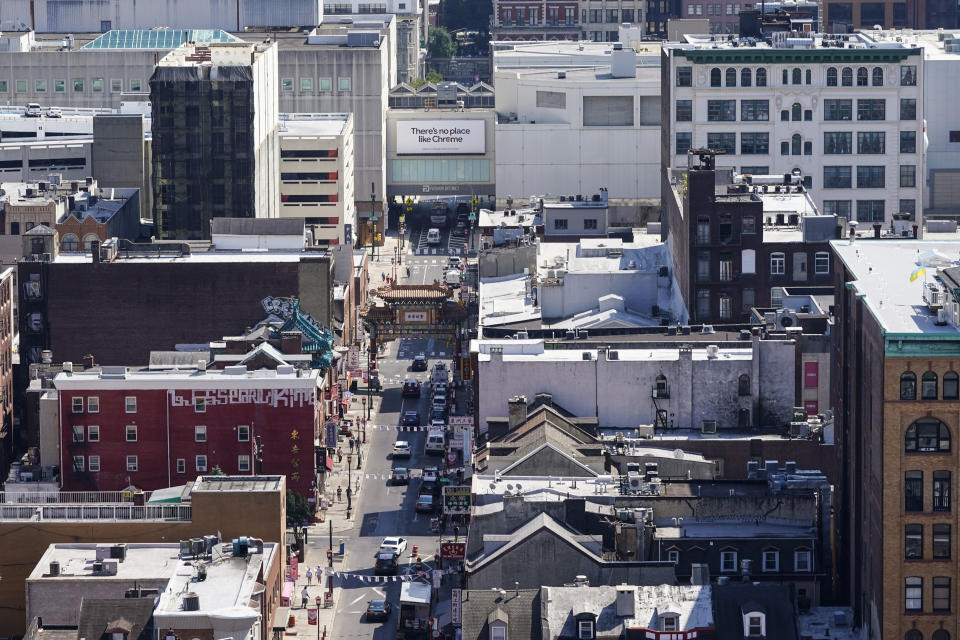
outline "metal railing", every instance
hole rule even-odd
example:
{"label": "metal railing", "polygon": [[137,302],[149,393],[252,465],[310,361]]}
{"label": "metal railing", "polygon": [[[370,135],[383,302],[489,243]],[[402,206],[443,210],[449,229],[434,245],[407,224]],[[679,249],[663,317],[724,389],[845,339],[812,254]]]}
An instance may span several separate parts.
{"label": "metal railing", "polygon": [[[0,504],[29,504],[33,505],[48,504],[84,504],[88,503],[109,504],[133,503],[134,493],[127,491],[51,491],[47,492],[41,491],[36,492],[26,491],[7,491],[0,493]],[[144,492],[144,500],[148,501],[152,492]]]}
{"label": "metal railing", "polygon": [[0,509],[0,520],[37,521],[103,520],[118,521],[142,521],[146,520],[165,521],[190,521],[192,517],[192,506],[184,504],[165,504],[138,506],[127,504],[108,504],[86,505],[82,504],[40,505],[19,505],[1,504]]}

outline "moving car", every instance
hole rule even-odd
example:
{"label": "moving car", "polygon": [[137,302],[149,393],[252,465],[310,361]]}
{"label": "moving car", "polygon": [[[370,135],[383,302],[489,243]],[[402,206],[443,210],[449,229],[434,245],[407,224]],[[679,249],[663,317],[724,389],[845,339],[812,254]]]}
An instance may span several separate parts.
{"label": "moving car", "polygon": [[62,118],[62,111],[60,107],[48,107],[46,111],[46,117],[51,118]]}
{"label": "moving car", "polygon": [[407,547],[407,540],[402,537],[385,537],[381,543],[379,550],[382,551],[391,551],[401,555],[403,554]]}
{"label": "moving car", "polygon": [[433,408],[431,412],[431,423],[438,421],[445,423],[448,415],[446,407],[442,408]]}
{"label": "moving car", "polygon": [[444,277],[444,283],[449,286],[455,289],[461,287],[461,279],[459,270],[455,269],[450,269],[445,272]]}
{"label": "moving car", "polygon": [[392,606],[390,602],[384,599],[369,600],[365,615],[366,621],[380,620],[385,621],[390,618],[392,611]]}
{"label": "moving car", "polygon": [[430,482],[435,483],[438,481],[439,473],[439,469],[434,466],[430,466],[423,469],[422,478],[423,482]]}
{"label": "moving car", "polygon": [[409,442],[402,440],[398,440],[393,447],[392,458],[409,458],[411,455],[410,446]]}
{"label": "moving car", "polygon": [[462,259],[458,256],[450,256],[448,260],[448,268],[453,269],[460,269],[462,265]]}
{"label": "moving car", "polygon": [[428,245],[436,245],[441,243],[441,239],[440,232],[438,228],[430,228],[427,233],[427,237],[426,241]]}
{"label": "moving car", "polygon": [[379,575],[386,574],[396,574],[399,568],[399,554],[390,550],[382,551],[377,551],[375,565],[375,574]]}
{"label": "moving car", "polygon": [[430,218],[430,223],[438,227],[444,227],[447,223],[447,219],[448,207],[446,203],[439,200],[433,203]]}
{"label": "moving car", "polygon": [[409,479],[410,477],[408,469],[404,467],[394,467],[391,472],[390,484],[395,485],[405,485],[409,483]]}
{"label": "moving car", "polygon": [[414,411],[405,411],[401,419],[401,426],[420,426],[420,417],[418,412]]}
{"label": "moving car", "polygon": [[26,106],[25,113],[25,117],[42,117],[42,109],[39,103],[30,103]]}
{"label": "moving car", "polygon": [[419,397],[421,392],[421,385],[419,381],[415,380],[406,380],[403,385],[402,392],[402,397]]}
{"label": "moving car", "polygon": [[414,371],[427,371],[428,367],[428,362],[424,354],[420,354],[415,356],[412,362],[411,369]]}
{"label": "moving car", "polygon": [[433,513],[435,510],[435,505],[433,497],[431,494],[421,494],[417,499],[415,507],[415,511],[422,513]]}
{"label": "moving car", "polygon": [[467,235],[467,225],[461,221],[458,221],[452,231],[453,236],[463,237]]}

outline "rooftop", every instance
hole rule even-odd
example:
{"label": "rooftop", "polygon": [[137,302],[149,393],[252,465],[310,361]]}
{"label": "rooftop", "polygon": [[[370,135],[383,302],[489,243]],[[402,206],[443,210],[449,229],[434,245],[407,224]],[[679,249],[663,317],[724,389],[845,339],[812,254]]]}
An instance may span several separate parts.
{"label": "rooftop", "polygon": [[[492,348],[502,348],[504,362],[539,362],[552,361],[559,362],[588,360],[583,354],[590,354],[589,360],[595,361],[603,350],[592,344],[577,349],[545,349],[543,339],[520,339],[518,340],[473,340],[470,351],[479,353],[478,360],[483,361],[490,361]],[[645,348],[639,347],[617,348],[618,361],[679,361],[681,348],[667,348],[661,347]],[[750,361],[753,356],[752,348],[719,346],[715,356],[711,356],[708,351],[709,344],[702,347],[693,346],[691,353],[693,361],[716,360],[720,362],[734,360]]]}
{"label": "rooftop", "polygon": [[290,365],[269,369],[250,371],[243,365],[225,367],[221,370],[199,370],[195,368],[163,370],[117,366],[96,367],[80,371],[67,371],[57,374],[54,380],[55,387],[60,390],[102,389],[107,388],[150,389],[217,389],[206,396],[208,404],[227,401],[217,395],[226,389],[271,389],[276,391],[259,399],[264,402],[304,402],[308,399],[284,395],[284,389],[296,387],[303,393],[307,393],[315,387],[320,379],[318,370],[294,368]]}
{"label": "rooftop", "polygon": [[662,539],[727,539],[760,537],[771,538],[806,538],[817,535],[810,521],[787,521],[775,518],[771,518],[761,521],[745,518],[736,518],[698,521],[692,518],[684,518],[678,527],[668,519],[654,519],[657,525],[656,536]]}
{"label": "rooftop", "polygon": [[268,492],[283,491],[285,486],[285,476],[201,476],[193,483],[192,493],[205,492]]}
{"label": "rooftop", "polygon": [[682,57],[697,63],[705,63],[742,60],[748,55],[762,55],[764,60],[801,60],[811,62],[825,62],[851,60],[900,61],[912,55],[920,55],[923,48],[903,42],[874,40],[865,31],[849,34],[803,34],[803,38],[791,32],[772,33],[772,40],[765,41],[754,38],[741,38],[732,34],[697,35],[687,34],[682,43],[668,43],[663,46],[677,57]]}
{"label": "rooftop", "polygon": [[243,42],[240,38],[219,29],[204,29],[182,30],[163,28],[157,28],[148,30],[112,30],[83,45],[80,49],[174,49],[186,43],[198,43]]}
{"label": "rooftop", "polygon": [[[496,41],[491,43],[494,53],[494,63],[499,68],[549,66],[556,67],[609,64],[613,42],[565,41],[558,40],[533,42],[513,41]],[[660,43],[648,42],[630,44],[636,51],[638,64],[660,67]]]}
{"label": "rooftop", "polygon": [[252,57],[261,54],[269,48],[269,44],[246,42],[237,40],[229,42],[211,42],[203,44],[184,44],[172,50],[159,60],[158,67],[196,67],[200,66],[223,67],[250,67],[253,61]]}
{"label": "rooftop", "polygon": [[344,134],[347,130],[352,114],[346,113],[288,113],[279,115],[279,127],[278,131],[280,136],[336,136]]}
{"label": "rooftop", "polygon": [[955,60],[960,61],[960,49],[955,46],[960,43],[960,29],[954,30],[934,30],[891,29],[879,31],[871,30],[862,32],[863,37],[878,44],[901,43],[905,46],[922,47],[925,59],[932,60]]}

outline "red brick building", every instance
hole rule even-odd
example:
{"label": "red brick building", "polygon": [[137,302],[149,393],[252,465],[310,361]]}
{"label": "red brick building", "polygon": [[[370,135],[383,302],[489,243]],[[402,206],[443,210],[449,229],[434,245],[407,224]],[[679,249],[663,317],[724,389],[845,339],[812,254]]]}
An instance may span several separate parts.
{"label": "red brick building", "polygon": [[[216,466],[227,475],[285,474],[289,489],[306,497],[315,497],[317,472],[314,444],[323,422],[322,378],[318,370],[302,370],[286,364],[273,370],[249,371],[241,365],[218,370],[194,369],[154,370],[107,367],[58,374],[54,382],[59,393],[60,457],[62,490],[121,490],[131,485],[148,491],[178,485],[211,473]],[[257,469],[256,446],[258,437],[262,443],[262,468]]]}
{"label": "red brick building", "polygon": [[491,33],[495,40],[578,40],[581,35],[578,2],[571,0],[547,0],[543,2],[532,2],[528,0],[494,0]]}

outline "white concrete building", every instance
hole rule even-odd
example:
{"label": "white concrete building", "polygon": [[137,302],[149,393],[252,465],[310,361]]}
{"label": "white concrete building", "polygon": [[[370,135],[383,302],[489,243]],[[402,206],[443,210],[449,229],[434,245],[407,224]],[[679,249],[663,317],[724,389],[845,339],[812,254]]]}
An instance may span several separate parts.
{"label": "white concrete building", "polygon": [[[585,46],[582,62],[577,43],[550,43],[548,49],[494,52],[497,124],[496,143],[496,178],[498,207],[508,195],[523,197],[533,194],[592,194],[605,186],[615,218],[620,207],[636,207],[659,197],[659,161],[656,156],[660,145],[660,71],[658,65],[646,63],[658,54],[660,45],[647,45],[639,52],[626,48],[617,50],[608,45],[601,53],[594,44]],[[558,63],[547,66],[554,50]]]}
{"label": "white concrete building", "polygon": [[722,347],[702,343],[664,347],[659,344],[606,347],[569,341],[552,343],[548,350],[541,339],[475,340],[470,349],[477,354],[479,393],[477,402],[479,425],[486,425],[487,418],[508,415],[508,398],[522,395],[532,399],[539,392],[551,392],[554,402],[579,417],[596,416],[601,427],[633,427],[644,425],[708,433],[725,430],[787,425],[793,414],[796,346],[793,340],[762,339],[756,334],[750,343]]}
{"label": "white concrete building", "polygon": [[314,239],[320,246],[340,243],[353,244],[357,228],[354,183],[353,114],[290,114],[281,116],[279,131],[280,195],[279,218],[291,217],[306,218],[306,223],[314,228]]}
{"label": "white concrete building", "polygon": [[787,174],[799,169],[820,210],[862,222],[889,222],[898,211],[921,216],[924,178],[924,61],[921,47],[893,41],[877,43],[862,34],[801,38],[775,38],[772,43],[731,41],[722,36],[687,36],[687,43],[665,45],[663,53],[664,76],[670,83],[662,88],[665,95],[663,167],[687,169],[687,150],[707,147],[726,150],[717,160],[717,166],[751,174]]}

